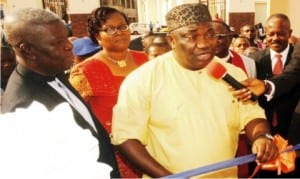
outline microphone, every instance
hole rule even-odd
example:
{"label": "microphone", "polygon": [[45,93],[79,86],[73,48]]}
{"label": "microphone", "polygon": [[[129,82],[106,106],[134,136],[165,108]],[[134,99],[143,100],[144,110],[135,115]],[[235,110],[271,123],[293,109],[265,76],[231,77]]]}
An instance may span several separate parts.
{"label": "microphone", "polygon": [[[215,61],[211,61],[206,67],[207,71],[209,75],[216,79],[220,79],[221,78],[230,85],[234,88],[238,90],[240,89],[247,88],[239,82],[230,75],[227,72],[226,68],[221,64]],[[258,98],[255,94],[251,93],[251,97],[250,100],[252,101],[256,101]]]}

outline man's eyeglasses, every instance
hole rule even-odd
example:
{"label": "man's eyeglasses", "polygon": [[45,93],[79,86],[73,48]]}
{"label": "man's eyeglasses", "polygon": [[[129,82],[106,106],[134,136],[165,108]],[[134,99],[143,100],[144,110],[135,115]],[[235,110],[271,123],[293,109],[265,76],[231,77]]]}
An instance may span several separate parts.
{"label": "man's eyeglasses", "polygon": [[116,34],[118,30],[122,32],[125,32],[129,30],[129,26],[126,24],[127,25],[123,25],[116,27],[110,27],[103,29],[99,29],[99,31],[101,31],[105,32],[110,35],[112,35]]}

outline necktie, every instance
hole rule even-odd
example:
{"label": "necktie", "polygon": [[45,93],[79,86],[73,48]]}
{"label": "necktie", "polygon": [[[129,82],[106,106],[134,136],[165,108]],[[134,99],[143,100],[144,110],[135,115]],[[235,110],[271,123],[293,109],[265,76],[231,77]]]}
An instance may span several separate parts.
{"label": "necktie", "polygon": [[[275,56],[276,60],[277,60],[273,69],[273,75],[278,75],[282,73],[283,71],[283,64],[281,58],[282,57],[281,54],[276,54]],[[275,110],[273,114],[272,122],[272,126],[275,127],[278,125],[278,122],[276,110]]]}
{"label": "necktie", "polygon": [[275,56],[276,60],[275,67],[274,65],[273,71],[273,75],[278,75],[282,73],[283,69],[283,64],[281,58],[282,57],[281,54],[276,54]]}

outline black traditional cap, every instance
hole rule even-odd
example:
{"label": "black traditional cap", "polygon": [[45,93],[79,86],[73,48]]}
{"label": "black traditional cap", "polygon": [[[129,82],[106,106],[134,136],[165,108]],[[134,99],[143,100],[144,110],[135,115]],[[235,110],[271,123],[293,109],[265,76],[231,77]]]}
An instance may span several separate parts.
{"label": "black traditional cap", "polygon": [[166,16],[166,20],[169,31],[171,31],[184,26],[201,22],[207,22],[212,21],[212,19],[209,11],[206,5],[199,3],[195,3],[197,4],[184,4],[177,6],[176,6],[169,11]]}

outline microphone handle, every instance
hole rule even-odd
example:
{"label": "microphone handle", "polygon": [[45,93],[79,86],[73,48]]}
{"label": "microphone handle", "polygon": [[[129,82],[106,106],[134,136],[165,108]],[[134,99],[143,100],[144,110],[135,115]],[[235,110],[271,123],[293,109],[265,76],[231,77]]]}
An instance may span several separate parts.
{"label": "microphone handle", "polygon": [[[230,75],[228,74],[226,74],[222,79],[232,86],[234,88],[238,90],[245,88],[247,88],[239,82]],[[256,101],[258,98],[255,94],[251,93],[251,97],[250,100],[252,101]]]}

